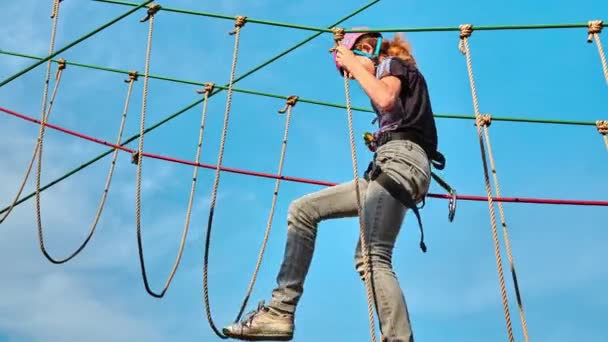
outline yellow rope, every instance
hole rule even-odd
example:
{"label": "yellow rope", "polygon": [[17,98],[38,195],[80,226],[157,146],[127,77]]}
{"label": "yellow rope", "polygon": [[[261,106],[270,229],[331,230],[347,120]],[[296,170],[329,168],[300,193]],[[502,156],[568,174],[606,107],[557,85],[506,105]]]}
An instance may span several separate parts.
{"label": "yellow rope", "polygon": [[598,120],[597,122],[596,120],[596,126],[599,134],[600,133],[602,135],[607,149],[608,149],[608,120]]}
{"label": "yellow rope", "polygon": [[599,53],[602,66],[603,73],[607,83],[608,83],[608,63],[601,42],[599,34],[600,34],[603,26],[603,20],[593,20],[588,22],[588,35],[587,42],[590,43],[595,40]]}
{"label": "yellow rope", "polygon": [[277,112],[281,114],[287,113],[285,123],[284,134],[282,142],[282,148],[279,160],[278,173],[278,177],[275,182],[275,187],[273,193],[273,199],[267,221],[267,225],[258,257],[258,259],[243,302],[235,320],[235,323],[239,321],[243,313],[249,299],[254,286],[259,269],[261,265],[271,229],[277,200],[286,151],[288,135],[291,119],[292,109],[296,104],[299,96],[289,96],[286,101],[285,107]]}
{"label": "yellow rope", "polygon": [[[518,281],[515,270],[514,259],[512,255],[512,251],[502,202],[497,202],[498,205],[503,234],[505,241],[508,258],[518,304],[520,318],[522,325],[525,341],[528,342],[529,338],[526,320],[523,307],[523,303]],[[488,151],[488,155],[490,162],[491,170],[496,190],[496,197],[500,198],[501,196],[498,178],[489,135],[489,127],[491,124],[491,115],[486,114],[481,116],[480,122],[483,128]]]}
{"label": "yellow rope", "polygon": [[145,61],[144,82],[140,126],[140,136],[138,150],[133,156],[133,162],[137,165],[136,178],[136,206],[135,211],[138,248],[141,270],[146,291],[152,296],[158,298],[162,298],[165,294],[178,268],[185,245],[187,230],[187,224],[183,234],[177,256],[172,269],[160,293],[155,293],[150,289],[146,274],[141,233],[141,189],[143,150],[145,127],[145,119],[148,93],[148,89],[150,62],[155,15],[162,7],[158,4],[151,4],[148,8],[146,17],[142,18],[139,22],[144,22],[149,21],[149,27],[147,41],[147,47]]}
{"label": "yellow rope", "polygon": [[[350,100],[350,93],[347,72],[343,71],[344,82],[348,125],[350,141],[351,154],[358,214],[360,230],[360,236],[361,252],[363,256],[364,264],[364,277],[367,299],[368,316],[369,320],[371,341],[376,342],[374,311],[373,307],[374,303],[373,284],[372,286],[373,276],[373,271],[371,263],[365,235],[365,229],[362,214],[362,207],[358,171],[355,139],[354,134],[352,112]],[[340,28],[333,29],[335,46],[329,51],[333,51],[344,37],[344,29]]]}
{"label": "yellow rope", "polygon": [[[481,155],[483,164],[484,178],[487,195],[493,235],[495,253],[504,312],[507,330],[510,342],[514,341],[510,316],[507,296],[502,265],[502,259],[500,253],[500,249],[497,231],[497,226],[492,196],[492,192],[489,177],[485,151],[481,129],[481,124],[476,125],[480,145]],[[472,25],[468,24],[464,24],[460,26],[460,38],[459,49],[465,55],[470,83],[474,108],[475,112],[476,120],[479,123],[481,119],[475,85],[473,73],[471,57],[468,43],[468,39],[473,31]]]}
{"label": "yellow rope", "polygon": [[206,237],[204,258],[203,265],[203,287],[205,308],[208,321],[212,329],[217,336],[223,339],[229,338],[222,334],[217,328],[213,321],[209,300],[208,277],[208,262],[211,234],[212,219],[214,213],[217,195],[221,168],[226,138],[233,92],[233,85],[236,72],[236,68],[241,28],[245,25],[247,17],[243,16],[238,16],[235,21],[235,29],[228,34],[235,35],[233,54],[230,77],[228,85],[226,105],[222,132],[218,156],[218,160],[216,164],[215,175],[210,204],[210,212],[207,232]]}
{"label": "yellow rope", "polygon": [[[17,193],[9,207],[0,220],[0,224],[6,220],[16,204],[19,200],[24,189],[32,169],[35,160],[38,154],[39,148],[42,143],[43,125],[48,121],[47,108],[48,92],[52,62],[50,59],[47,63],[45,78],[43,88],[43,96],[41,114],[41,125],[38,138],[30,161],[22,182]],[[60,0],[54,0],[53,4],[51,17],[52,19],[52,29],[49,47],[49,54],[53,54],[54,50],[59,16]]]}

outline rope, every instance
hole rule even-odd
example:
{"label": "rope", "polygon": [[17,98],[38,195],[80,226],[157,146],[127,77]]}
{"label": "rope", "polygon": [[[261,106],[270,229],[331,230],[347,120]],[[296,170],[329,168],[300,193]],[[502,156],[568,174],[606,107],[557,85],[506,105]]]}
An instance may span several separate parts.
{"label": "rope", "polygon": [[232,88],[236,72],[236,68],[241,28],[246,24],[246,16],[238,16],[235,21],[235,29],[228,34],[235,35],[233,54],[230,77],[228,85],[228,89],[224,120],[217,162],[215,170],[215,175],[210,204],[210,209],[207,228],[205,245],[203,271],[203,280],[204,302],[208,321],[212,329],[217,336],[223,339],[229,338],[224,335],[218,330],[213,321],[209,300],[208,277],[208,263],[211,235],[212,222],[216,203],[220,174],[229,120],[229,116],[233,92]]}
{"label": "rope", "polygon": [[599,33],[600,35],[603,25],[603,20],[593,20],[588,22],[588,35],[587,42],[590,43],[595,40],[597,46],[601,61],[603,72],[605,79],[608,84],[608,63],[601,43]]}
{"label": "rope", "polygon": [[260,268],[264,253],[268,240],[272,225],[273,218],[279,191],[280,182],[282,178],[282,173],[286,150],[289,127],[291,119],[292,109],[296,104],[298,100],[298,96],[289,96],[286,101],[285,107],[278,111],[278,113],[283,114],[287,112],[284,131],[284,134],[282,142],[282,148],[279,161],[278,172],[275,184],[270,212],[267,221],[267,225],[255,269],[251,278],[247,291],[240,309],[235,320],[236,323],[240,320],[248,302]]}
{"label": "rope", "polygon": [[[516,295],[519,311],[520,318],[522,325],[525,341],[528,342],[529,340],[527,325],[523,308],[523,303],[516,273],[508,231],[502,203],[498,202],[499,213],[505,241],[508,258]],[[481,116],[479,122],[482,126],[484,131],[485,139],[487,146],[491,169],[496,190],[496,196],[501,198],[499,183],[494,159],[491,144],[489,133],[489,127],[491,124],[492,115],[486,114]]]}
{"label": "rope", "polygon": [[136,206],[135,210],[138,250],[142,276],[146,291],[152,296],[156,298],[162,298],[165,294],[178,268],[185,245],[185,241],[187,230],[187,225],[186,225],[175,262],[162,290],[160,293],[156,293],[151,290],[147,279],[143,250],[141,232],[141,190],[142,164],[146,109],[147,103],[150,60],[154,23],[155,15],[162,7],[157,4],[151,4],[148,8],[146,16],[139,21],[144,22],[149,21],[149,27],[147,41],[147,49],[146,53],[142,104],[140,128],[140,136],[138,149],[132,156],[132,161],[137,165],[136,178]]}
{"label": "rope", "polygon": [[[45,251],[42,235],[42,230],[41,221],[39,218],[39,229],[40,245],[45,255],[53,264],[62,264],[68,262],[79,254],[86,246],[93,236],[104,208],[114,171],[119,149],[116,148],[112,159],[101,200],[94,219],[88,234],[82,244],[72,253],[66,258],[58,260],[51,258]],[[116,145],[120,143],[123,133],[129,106],[133,86],[133,82],[137,80],[137,73],[133,72],[125,82],[129,84],[127,94],[120,124],[118,136],[116,141]],[[37,217],[40,217],[39,212]]]}
{"label": "rope", "polygon": [[602,135],[607,149],[608,149],[608,120],[598,120],[597,122],[596,120],[596,125],[598,132],[598,133]]}
{"label": "rope", "polygon": [[[38,139],[33,152],[32,156],[21,184],[18,191],[8,209],[0,220],[0,224],[5,221],[18,201],[24,189],[32,169],[35,160],[38,154],[42,140],[43,128],[41,125]],[[42,118],[41,121],[46,123],[48,119],[47,109],[48,92],[52,62],[50,59],[47,63],[45,78],[43,86],[43,96],[41,114]],[[61,0],[54,0],[53,4],[51,17],[52,19],[52,28],[49,49],[49,54],[53,54],[56,39],[60,4]],[[65,61],[63,61],[60,68],[65,68]]]}
{"label": "rope", "polygon": [[[364,276],[367,298],[369,322],[370,326],[370,333],[372,342],[376,342],[375,329],[374,310],[373,308],[374,296],[372,288],[372,272],[371,263],[369,257],[370,252],[366,242],[364,224],[362,216],[362,207],[360,193],[358,170],[357,164],[356,147],[354,135],[352,112],[351,107],[349,85],[346,69],[343,74],[344,78],[345,95],[346,99],[347,117],[353,170],[358,214],[360,230],[360,235],[361,251],[363,255],[365,272]],[[344,30],[339,28],[333,29],[334,35],[334,39],[335,45],[330,51],[334,50],[344,36]]]}
{"label": "rope", "polygon": [[[501,293],[507,330],[510,342],[514,341],[509,310],[508,302],[500,252],[497,230],[497,226],[493,202],[491,186],[489,178],[485,151],[481,129],[481,125],[476,125],[480,145],[481,155],[483,164],[484,178],[490,214],[495,253]],[[473,31],[473,27],[470,23],[461,25],[459,49],[466,57],[466,61],[470,83],[475,114],[478,123],[483,119],[479,111],[479,106],[476,92],[470,52],[468,43],[468,39]]]}

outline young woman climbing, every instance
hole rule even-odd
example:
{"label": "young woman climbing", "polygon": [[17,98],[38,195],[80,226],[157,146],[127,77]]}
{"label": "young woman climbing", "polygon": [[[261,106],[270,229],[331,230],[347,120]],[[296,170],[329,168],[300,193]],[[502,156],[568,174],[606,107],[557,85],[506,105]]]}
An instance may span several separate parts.
{"label": "young woman climbing", "polygon": [[[407,306],[392,266],[393,249],[406,212],[410,208],[418,214],[416,204],[423,200],[429,188],[431,179],[431,161],[443,158],[437,151],[437,133],[425,79],[418,69],[409,44],[398,35],[391,40],[384,39],[380,33],[347,33],[333,54],[336,66],[341,75],[345,69],[350,78],[358,82],[370,99],[380,129],[366,139],[371,150],[375,152],[372,163],[359,183],[362,201],[365,241],[369,250],[375,306],[379,319],[383,342],[412,342],[413,338]],[[358,213],[354,180],[297,198],[289,207],[287,222],[288,233],[284,258],[277,277],[278,286],[273,290],[270,304],[266,307],[263,302],[240,322],[224,327],[223,332],[229,337],[246,340],[289,340],[293,338],[296,307],[303,293],[304,284],[314,250],[315,240],[319,223],[328,219],[356,217]],[[365,268],[359,241],[355,254],[355,266],[363,280]],[[425,250],[423,240],[420,246]]]}

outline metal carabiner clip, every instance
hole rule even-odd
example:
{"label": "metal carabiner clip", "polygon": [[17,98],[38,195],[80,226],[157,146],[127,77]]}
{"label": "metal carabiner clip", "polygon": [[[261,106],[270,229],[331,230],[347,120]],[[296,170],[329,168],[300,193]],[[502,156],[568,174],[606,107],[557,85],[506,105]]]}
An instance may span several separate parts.
{"label": "metal carabiner clip", "polygon": [[449,212],[448,214],[448,218],[450,222],[453,222],[455,216],[457,203],[457,194],[455,190],[454,189],[450,189],[450,194],[451,196],[448,203],[448,208]]}

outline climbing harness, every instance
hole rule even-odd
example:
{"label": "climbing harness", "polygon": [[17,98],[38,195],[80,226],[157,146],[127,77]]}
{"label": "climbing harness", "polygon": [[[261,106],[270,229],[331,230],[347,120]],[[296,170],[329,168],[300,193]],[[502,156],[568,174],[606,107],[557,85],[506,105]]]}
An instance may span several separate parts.
{"label": "climbing harness", "polygon": [[[381,167],[375,163],[376,157],[375,153],[373,159],[369,164],[367,169],[364,174],[364,178],[369,181],[375,181],[388,191],[393,197],[397,199],[407,208],[411,209],[414,213],[417,219],[421,236],[419,245],[422,251],[426,253],[427,247],[424,241],[424,231],[419,210],[424,207],[425,199],[425,195],[419,200],[423,203],[421,207],[417,206],[412,194],[401,186],[383,171]],[[406,132],[380,132],[373,134],[366,131],[363,135],[364,142],[371,152],[376,152],[379,147],[392,140],[408,140],[416,142],[415,136]],[[445,181],[432,171],[431,174],[432,178],[450,194],[448,209],[448,218],[451,223],[455,215],[457,196],[456,191]],[[445,169],[445,157],[440,153],[436,151],[434,154],[430,154],[433,166],[440,170]]]}
{"label": "climbing harness", "polygon": [[[352,112],[350,101],[349,81],[347,72],[340,67],[336,62],[337,67],[341,72],[343,76],[345,92],[347,114],[348,128],[349,132],[352,163],[354,176],[354,180],[358,219],[360,230],[360,245],[364,263],[364,279],[367,297],[367,303],[368,315],[370,326],[370,333],[372,342],[376,342],[374,311],[373,307],[374,303],[373,284],[372,286],[373,272],[370,260],[370,250],[366,240],[362,211],[361,195],[360,191],[355,141],[354,134]],[[334,35],[334,46],[329,51],[334,53],[334,60],[336,55],[336,49],[342,42],[345,37],[344,28],[334,28],[332,31]],[[351,46],[356,39],[345,42]],[[346,38],[353,36],[350,33]]]}
{"label": "climbing harness", "polygon": [[[29,164],[19,189],[8,209],[0,220],[0,224],[4,222],[8,217],[12,210],[19,200],[24,189],[39,151],[43,142],[44,127],[42,123],[46,123],[50,114],[50,109],[47,113],[48,90],[49,86],[52,62],[50,59],[47,64],[47,65],[43,89],[43,94],[41,114],[41,125],[38,139],[36,144]],[[60,0],[54,0],[53,4],[51,17],[52,21],[52,27],[49,48],[49,54],[54,53],[59,16]],[[59,63],[58,72],[65,68],[65,63]],[[57,87],[58,77],[56,77],[56,83],[55,87]]]}
{"label": "climbing harness", "polygon": [[[460,35],[459,49],[463,55],[465,55],[476,119],[476,125],[480,147],[484,173],[484,178],[488,200],[496,258],[498,272],[506,324],[509,340],[513,342],[514,338],[512,329],[505,283],[504,278],[497,231],[497,226],[492,197],[492,193],[482,131],[482,126],[484,131],[495,185],[498,197],[500,195],[498,181],[490,144],[489,135],[487,128],[491,121],[489,115],[481,115],[480,113],[474,78],[470,51],[468,43],[468,39],[471,35],[474,27],[470,24],[464,24],[460,26]],[[523,332],[526,342],[529,340],[525,316],[517,279],[507,231],[507,227],[501,203],[498,203],[505,241],[517,298],[518,302],[520,318],[522,323]]]}
{"label": "climbing harness", "polygon": [[268,240],[272,225],[276,203],[278,198],[279,188],[281,180],[287,144],[289,130],[291,119],[292,109],[296,104],[298,100],[298,96],[289,96],[286,101],[285,107],[277,112],[283,114],[287,113],[286,115],[284,133],[282,144],[282,148],[280,156],[277,177],[273,194],[273,199],[267,221],[267,225],[255,269],[251,278],[247,291],[240,309],[234,321],[235,323],[240,320],[252,292],[261,263]]}
{"label": "climbing harness", "polygon": [[152,291],[149,285],[146,272],[142,242],[141,225],[141,186],[142,172],[143,150],[145,127],[145,119],[147,103],[149,74],[154,23],[156,14],[163,8],[158,4],[149,4],[146,16],[140,19],[140,23],[149,22],[149,26],[147,38],[147,46],[145,60],[144,80],[143,89],[141,114],[140,125],[140,132],[138,149],[132,155],[132,161],[136,166],[136,183],[135,206],[136,231],[140,266],[143,280],[146,291],[152,296],[156,298],[162,298],[168,289],[173,278],[179,266],[185,245],[188,229],[188,218],[186,221],[177,255],[171,271],[160,293],[156,293]]}
{"label": "climbing harness", "polygon": [[203,283],[204,301],[207,318],[211,328],[217,336],[223,339],[229,338],[220,332],[213,321],[209,300],[208,277],[208,263],[212,226],[213,218],[217,197],[220,175],[229,120],[233,91],[233,85],[235,77],[241,28],[246,24],[247,16],[237,16],[235,20],[234,30],[228,33],[235,36],[231,69],[230,78],[228,85],[226,105],[222,132],[217,162],[215,170],[215,175],[210,203],[210,208],[206,234],[203,265]]}

